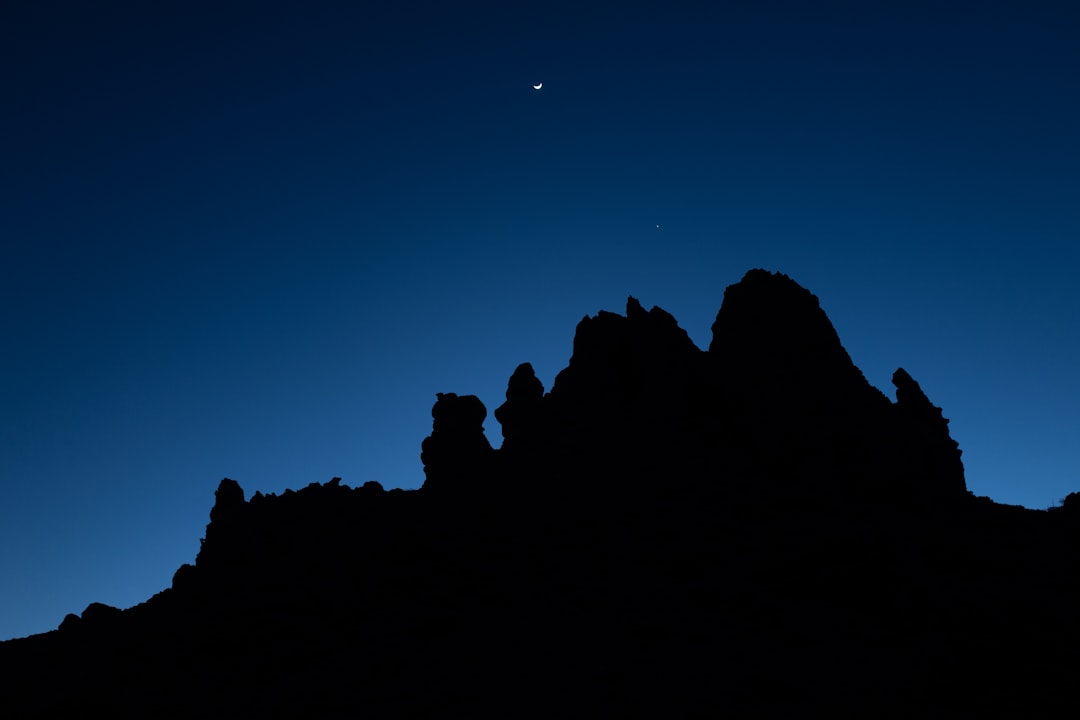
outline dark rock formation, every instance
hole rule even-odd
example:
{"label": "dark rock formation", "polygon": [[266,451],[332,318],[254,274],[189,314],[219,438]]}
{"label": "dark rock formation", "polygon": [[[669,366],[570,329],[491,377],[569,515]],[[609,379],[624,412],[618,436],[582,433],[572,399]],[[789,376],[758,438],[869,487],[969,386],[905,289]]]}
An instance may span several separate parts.
{"label": "dark rock formation", "polygon": [[646,312],[632,296],[628,299],[626,317],[603,311],[593,318],[587,317],[578,324],[570,365],[558,374],[551,392],[553,410],[563,428],[582,428],[588,433],[609,431],[614,423],[624,432],[631,424],[628,413],[654,427],[677,421],[685,416],[690,403],[691,383],[699,373],[700,352],[672,316],[659,308]]}
{"label": "dark rock formation", "polygon": [[502,427],[503,441],[502,450],[509,452],[522,452],[527,454],[542,442],[549,430],[545,415],[543,385],[537,377],[530,363],[523,363],[516,368],[510,378],[505,396],[507,401],[495,410],[494,415]]}
{"label": "dark rock formation", "polygon": [[283,494],[246,497],[237,482],[222,480],[197,561],[176,571],[172,587],[129,611],[95,605],[62,620],[61,631],[0,644],[0,717],[51,717],[95,714],[136,717],[552,716],[677,716],[695,714],[780,717],[797,715],[1024,716],[1077,711],[1072,684],[1079,667],[1080,493],[1050,512],[1003,506],[967,493],[960,453],[945,420],[906,371],[895,371],[896,403],[868,384],[848,356],[816,297],[785,276],[755,269],[725,292],[708,351],[699,350],[669,314],[628,299],[625,316],[603,311],[578,323],[572,358],[547,395],[528,362],[516,367],[496,416],[505,440],[496,452],[483,433],[486,410],[477,397],[439,393],[422,451],[426,480],[421,491],[384,490],[376,481],[351,489],[337,478]]}
{"label": "dark rock formation", "polygon": [[218,488],[215,492],[215,503],[211,511],[211,521],[228,522],[231,517],[241,512],[245,502],[244,491],[236,481],[226,478],[220,483]]}
{"label": "dark rock formation", "polygon": [[952,439],[948,431],[948,420],[943,417],[941,409],[932,405],[918,384],[903,368],[898,368],[891,379],[896,388],[896,413],[899,417],[902,429],[907,441],[905,449],[907,461],[905,469],[910,475],[923,478],[926,492],[933,502],[944,502],[962,495],[966,488],[960,450],[957,442]]}
{"label": "dark rock formation", "polygon": [[437,393],[437,401],[432,410],[434,432],[423,441],[421,455],[426,477],[424,489],[437,492],[443,488],[455,485],[461,490],[479,485],[489,476],[493,457],[493,450],[484,433],[483,425],[487,412],[482,402],[475,395],[459,396],[453,393]]}
{"label": "dark rock formation", "polygon": [[870,386],[851,360],[817,298],[785,275],[752,269],[738,284],[727,287],[722,306],[712,327],[713,337],[708,353],[716,369],[728,383],[755,391],[757,403],[765,401],[782,405],[786,410],[825,413],[855,405],[868,406],[881,405],[885,398]]}

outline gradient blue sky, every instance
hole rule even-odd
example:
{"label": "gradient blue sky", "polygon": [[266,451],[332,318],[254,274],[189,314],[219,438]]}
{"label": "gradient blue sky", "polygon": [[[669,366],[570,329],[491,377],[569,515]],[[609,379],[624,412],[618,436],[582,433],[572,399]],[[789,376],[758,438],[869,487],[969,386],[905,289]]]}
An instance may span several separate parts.
{"label": "gradient blue sky", "polygon": [[893,397],[890,374],[903,365],[943,410],[963,451],[969,489],[999,501],[1043,509],[1080,487],[1080,128],[1080,6],[1070,2],[936,2],[494,3],[59,3],[46,0],[0,10],[0,182],[0,639],[45,631],[94,600],[127,607],[168,586],[176,567],[195,558],[219,479],[232,476],[248,491],[279,492],[332,478],[414,489],[424,479],[418,455],[436,392],[477,393],[488,407],[487,436],[502,441],[493,411],[516,364],[531,360],[546,388],[569,358],[575,323],[603,308],[622,312],[628,293],[671,312],[703,348],[725,287],[754,266],[785,272],[818,295],[852,357],[871,382]]}

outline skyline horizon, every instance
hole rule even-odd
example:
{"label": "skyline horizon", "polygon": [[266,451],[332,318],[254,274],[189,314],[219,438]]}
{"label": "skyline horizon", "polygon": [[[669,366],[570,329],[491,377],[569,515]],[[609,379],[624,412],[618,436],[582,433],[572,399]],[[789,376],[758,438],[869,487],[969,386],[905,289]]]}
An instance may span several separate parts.
{"label": "skyline horizon", "polygon": [[530,361],[546,391],[571,355],[574,328],[584,315],[623,309],[628,295],[669,312],[703,350],[726,287],[754,267],[784,273],[817,296],[853,362],[871,385],[893,400],[892,372],[903,366],[950,421],[972,493],[1041,510],[1079,490],[1080,364],[1080,181],[1079,7],[1038,0],[1020,5],[821,2],[666,3],[517,6],[489,3],[354,7],[331,3],[78,3],[58,0],[7,8],[0,23],[0,83],[9,98],[3,124],[0,299],[0,530],[0,638],[47,631],[94,600],[125,608],[168,586],[176,568],[194,558],[221,478],[267,493],[340,477],[351,486],[418,487],[424,478],[419,454],[437,392],[473,393],[488,407],[487,438],[502,443],[493,415],[516,365]]}

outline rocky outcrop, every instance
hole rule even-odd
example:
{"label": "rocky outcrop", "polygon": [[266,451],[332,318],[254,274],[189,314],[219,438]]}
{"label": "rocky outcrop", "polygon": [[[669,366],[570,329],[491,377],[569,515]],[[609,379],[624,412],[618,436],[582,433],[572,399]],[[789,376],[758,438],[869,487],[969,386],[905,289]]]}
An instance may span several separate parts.
{"label": "rocky outcrop", "polygon": [[592,433],[616,426],[622,430],[643,423],[652,427],[666,425],[685,416],[690,405],[694,382],[700,374],[701,353],[671,315],[656,306],[647,313],[634,297],[627,300],[626,317],[603,311],[593,317],[586,317],[578,324],[569,366],[557,375],[551,393],[552,411],[561,427],[571,431],[576,427]]}
{"label": "rocky outcrop", "polygon": [[727,386],[755,391],[754,401],[781,404],[796,412],[828,413],[858,404],[864,406],[880,405],[884,397],[870,386],[851,360],[817,298],[786,275],[751,269],[740,282],[725,289],[723,303],[712,326],[713,337],[708,350],[711,363]]}
{"label": "rocky outcrop", "polygon": [[817,298],[784,274],[753,270],[725,291],[707,353],[697,348],[671,315],[656,306],[647,312],[636,298],[628,298],[625,316],[603,311],[578,323],[569,366],[559,373],[548,395],[528,362],[519,365],[509,380],[505,403],[494,411],[505,438],[501,450],[492,453],[480,426],[486,413],[478,398],[443,394],[433,409],[434,433],[424,442],[425,488],[467,486],[494,472],[515,477],[519,486],[540,486],[549,478],[584,472],[590,479],[587,487],[576,487],[577,494],[624,492],[646,485],[704,482],[723,485],[723,492],[752,501],[785,496],[791,501],[836,503],[874,498],[881,502],[933,502],[966,499],[962,464],[943,420],[902,370],[899,402],[894,406],[853,364]]}
{"label": "rocky outcrop", "polygon": [[118,608],[94,601],[86,607],[81,615],[67,614],[58,629],[65,632],[107,632],[117,626],[122,616],[122,611]]}
{"label": "rocky outcrop", "polygon": [[449,488],[455,488],[460,492],[483,485],[490,475],[493,450],[484,433],[483,424],[488,412],[482,402],[474,395],[459,396],[454,393],[437,393],[437,401],[432,410],[433,422],[433,433],[423,441],[421,456],[426,478],[423,488],[430,492],[439,492]]}
{"label": "rocky outcrop", "polygon": [[959,445],[948,433],[948,419],[944,418],[942,410],[931,403],[917,382],[902,368],[898,368],[892,378],[896,391],[895,413],[898,418],[898,431],[902,438],[901,453],[896,459],[912,477],[921,478],[920,491],[926,503],[948,503],[964,497],[967,492]]}
{"label": "rocky outcrop", "polygon": [[1080,664],[1080,515],[1078,493],[1049,513],[1002,506],[967,493],[960,453],[943,416],[906,370],[895,371],[896,402],[869,385],[848,356],[816,297],[785,276],[756,269],[726,290],[707,352],[697,348],[669,314],[629,298],[624,315],[603,311],[578,323],[571,360],[547,393],[528,362],[515,368],[495,417],[502,427],[503,447],[494,451],[484,433],[486,409],[476,396],[439,393],[421,455],[426,478],[421,491],[385,490],[375,481],[353,489],[337,478],[278,495],[246,494],[236,481],[221,481],[197,561],[176,571],[172,587],[129,611],[95,605],[64,619],[60,632],[0,644],[0,716],[71,717],[92,709],[120,717],[363,716],[505,715],[507,706],[545,717],[576,707],[581,715],[871,715],[1040,715],[1050,706],[1076,713],[1072,682]]}
{"label": "rocky outcrop", "polygon": [[494,416],[501,426],[503,438],[502,450],[508,453],[514,453],[533,458],[543,450],[550,432],[550,425],[547,415],[547,407],[544,402],[544,389],[531,364],[526,362],[518,366],[510,377],[505,395],[506,401],[494,411]]}
{"label": "rocky outcrop", "polygon": [[[670,471],[692,437],[690,425],[701,402],[705,357],[671,315],[656,306],[647,312],[636,298],[628,298],[625,316],[605,311],[584,319],[577,325],[570,362],[556,377],[551,391],[545,396],[528,363],[518,367],[508,385],[507,402],[496,411],[496,419],[502,424],[505,440],[499,463],[507,472],[528,477],[561,477],[571,470],[584,472],[594,479],[588,486],[574,489],[578,495],[632,490],[644,474],[659,471],[658,460]],[[658,453],[656,449],[669,444],[668,452]]]}

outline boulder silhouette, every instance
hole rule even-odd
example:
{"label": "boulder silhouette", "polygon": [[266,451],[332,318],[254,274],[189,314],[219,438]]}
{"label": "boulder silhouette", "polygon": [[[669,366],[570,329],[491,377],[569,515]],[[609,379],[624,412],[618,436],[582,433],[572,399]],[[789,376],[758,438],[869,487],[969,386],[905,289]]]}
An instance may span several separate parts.
{"label": "boulder silhouette", "polygon": [[432,410],[433,421],[433,432],[422,443],[421,459],[423,463],[426,479],[423,487],[430,492],[437,492],[448,486],[455,486],[459,489],[480,484],[488,477],[493,456],[493,450],[484,433],[483,425],[487,412],[482,402],[474,395],[459,396],[454,393],[437,393],[437,401]]}

